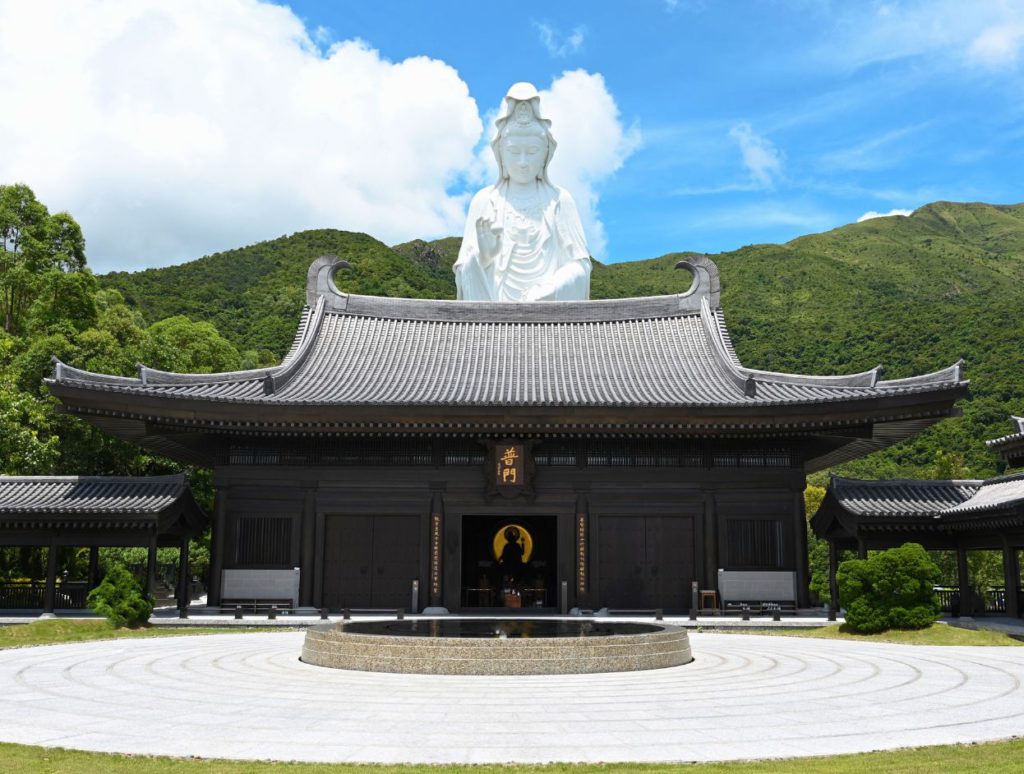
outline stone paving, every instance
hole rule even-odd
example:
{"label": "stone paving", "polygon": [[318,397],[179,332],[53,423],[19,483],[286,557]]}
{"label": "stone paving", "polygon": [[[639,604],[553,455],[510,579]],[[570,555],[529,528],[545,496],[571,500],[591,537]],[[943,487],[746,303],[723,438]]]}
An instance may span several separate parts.
{"label": "stone paving", "polygon": [[303,632],[260,632],[71,644],[0,651],[0,740],[87,750],[248,759],[403,762],[690,761],[823,755],[909,746],[1000,739],[1024,730],[1024,648],[923,647],[719,633],[691,633],[695,661],[689,665],[646,672],[524,677],[400,675],[351,672],[319,668],[298,662]]}

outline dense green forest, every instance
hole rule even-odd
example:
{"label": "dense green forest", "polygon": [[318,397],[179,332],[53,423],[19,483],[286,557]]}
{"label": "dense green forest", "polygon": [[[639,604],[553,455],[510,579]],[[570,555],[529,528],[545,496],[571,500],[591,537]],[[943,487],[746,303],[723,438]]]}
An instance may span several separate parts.
{"label": "dense green forest", "polygon": [[[911,442],[844,466],[842,473],[867,477],[995,474],[999,466],[982,441],[1008,431],[1007,414],[1024,412],[1024,205],[1002,206],[937,202],[921,208],[909,217],[879,218],[796,239],[783,245],[754,245],[713,256],[722,271],[724,309],[740,358],[751,367],[810,373],[849,373],[885,364],[888,379],[936,370],[964,358],[974,397],[963,404],[964,417],[945,421]],[[340,279],[346,289],[358,293],[416,297],[453,298],[455,291],[451,267],[459,249],[459,238],[412,242],[390,247],[365,235],[333,230],[307,231],[171,267],[100,276],[102,286],[117,290],[148,324],[177,314],[210,323],[242,353],[247,363],[268,362],[283,355],[290,343],[304,298],[305,272],[315,257],[329,253],[347,259],[354,267]],[[689,275],[673,268],[684,252],[647,260],[595,266],[591,289],[595,299],[679,292],[689,284]]]}

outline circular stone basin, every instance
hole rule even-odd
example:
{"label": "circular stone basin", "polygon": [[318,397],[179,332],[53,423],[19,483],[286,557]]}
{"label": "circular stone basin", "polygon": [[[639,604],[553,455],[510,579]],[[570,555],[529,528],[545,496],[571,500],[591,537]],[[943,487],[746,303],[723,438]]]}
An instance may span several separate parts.
{"label": "circular stone basin", "polygon": [[623,622],[505,619],[490,620],[430,619],[416,620],[336,623],[312,627],[306,633],[301,660],[314,665],[351,670],[400,673],[513,675],[518,674],[558,674],[633,671],[661,668],[689,663],[692,657],[686,630],[680,627]]}

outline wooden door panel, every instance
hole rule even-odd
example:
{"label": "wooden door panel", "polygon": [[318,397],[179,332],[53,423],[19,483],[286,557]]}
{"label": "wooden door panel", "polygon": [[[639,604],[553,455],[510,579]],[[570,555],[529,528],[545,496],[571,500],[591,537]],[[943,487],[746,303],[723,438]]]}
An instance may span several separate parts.
{"label": "wooden door panel", "polygon": [[599,552],[598,571],[600,586],[599,600],[601,605],[616,608],[634,608],[646,606],[651,584],[646,554],[645,519],[641,517],[601,516],[599,523]]}
{"label": "wooden door panel", "polygon": [[334,516],[325,518],[323,597],[323,604],[331,609],[372,607],[372,552],[373,518],[368,516]]}
{"label": "wooden door panel", "polygon": [[420,520],[418,516],[386,516],[375,518],[373,537],[373,568],[372,591],[373,607],[390,608],[409,608],[411,601],[411,582],[419,576],[420,564]]}
{"label": "wooden door panel", "polygon": [[656,586],[654,595],[657,600],[656,607],[677,610],[689,607],[690,593],[690,584],[693,579],[693,567],[694,539],[692,518],[664,516],[660,517],[648,517],[647,547],[652,566],[656,571],[652,573]]}

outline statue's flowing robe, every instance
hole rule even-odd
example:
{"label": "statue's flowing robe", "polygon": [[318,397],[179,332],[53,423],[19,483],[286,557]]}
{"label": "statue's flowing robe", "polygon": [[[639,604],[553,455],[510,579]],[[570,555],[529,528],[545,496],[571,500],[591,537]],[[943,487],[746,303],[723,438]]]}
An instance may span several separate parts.
{"label": "statue's flowing robe", "polygon": [[[461,249],[454,267],[459,299],[486,301],[519,301],[532,284],[541,283],[547,291],[540,300],[585,300],[589,298],[589,282],[591,262],[578,212],[570,194],[561,188],[538,180],[538,190],[542,212],[536,248],[526,259],[516,253],[514,241],[507,236],[505,216],[509,182],[504,182],[484,188],[475,195],[470,205]],[[482,255],[477,232],[477,222],[489,223],[491,229],[499,237],[499,249],[494,256]]]}

